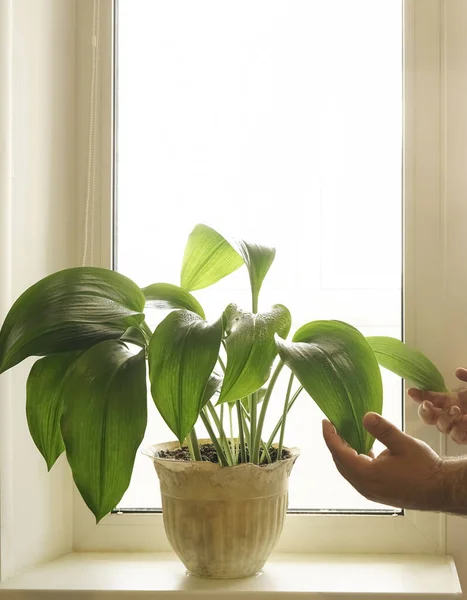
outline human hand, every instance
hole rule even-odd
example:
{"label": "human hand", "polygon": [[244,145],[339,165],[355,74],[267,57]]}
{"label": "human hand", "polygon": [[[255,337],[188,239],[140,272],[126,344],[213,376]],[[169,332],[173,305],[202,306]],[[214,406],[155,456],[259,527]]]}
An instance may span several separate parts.
{"label": "human hand", "polygon": [[[419,403],[419,407],[418,411],[420,419],[426,424],[435,425],[440,432],[450,435],[451,439],[458,444],[467,444],[467,389],[460,390],[456,392],[439,393],[412,388],[408,390],[408,395],[414,400]],[[456,375],[459,380],[463,382],[467,382],[467,369],[461,368],[456,369]]]}
{"label": "human hand", "polygon": [[354,488],[369,500],[402,508],[422,510],[443,510],[443,502],[444,492],[442,482],[443,477],[442,460],[427,444],[404,433],[376,413],[367,413],[363,419],[363,423],[367,431],[387,447],[379,456],[359,454],[353,449],[338,435],[334,426],[327,420],[323,420],[323,435],[339,472]]}

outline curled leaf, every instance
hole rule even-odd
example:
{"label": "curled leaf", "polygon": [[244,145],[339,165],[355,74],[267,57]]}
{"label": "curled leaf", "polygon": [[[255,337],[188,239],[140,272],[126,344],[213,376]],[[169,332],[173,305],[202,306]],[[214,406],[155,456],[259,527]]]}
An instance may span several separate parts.
{"label": "curled leaf", "polygon": [[286,337],[290,329],[291,323],[290,313],[284,305],[275,305],[268,311],[256,314],[241,311],[234,305],[229,305],[224,314],[224,324],[227,334],[225,340],[225,344],[227,355],[227,365],[219,402],[230,402],[244,397],[256,391],[268,380],[273,362],[278,353],[274,337],[276,333],[282,337]]}
{"label": "curled leaf", "polygon": [[294,336],[292,343],[286,342],[275,336],[280,356],[293,372],[304,388],[334,425],[341,436],[359,453],[368,453],[372,446],[374,440],[362,425],[362,418],[367,411],[381,413],[383,393],[381,375],[374,353],[362,334],[353,327],[339,321],[316,321],[307,324],[299,329]]}
{"label": "curled leaf", "polygon": [[167,309],[187,309],[197,314],[202,318],[206,318],[203,309],[195,297],[186,290],[176,285],[165,283],[156,283],[141,289],[146,299],[146,307],[150,308]]}
{"label": "curled leaf", "polygon": [[139,325],[144,319],[144,296],[139,287],[129,279],[111,270],[91,267],[78,267],[60,271],[41,280],[24,292],[13,305],[8,314],[0,332],[0,373],[14,366],[29,356],[39,356],[85,349],[105,340],[118,338],[130,327]]}

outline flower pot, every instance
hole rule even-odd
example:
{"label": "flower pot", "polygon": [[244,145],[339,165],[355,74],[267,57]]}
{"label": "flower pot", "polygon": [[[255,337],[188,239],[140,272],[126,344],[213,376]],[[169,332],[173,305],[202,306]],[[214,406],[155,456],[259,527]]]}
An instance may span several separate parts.
{"label": "flower pot", "polygon": [[[157,457],[160,451],[170,451],[180,447],[178,442],[154,445],[150,452],[160,481],[164,527],[171,546],[190,573],[203,577],[229,579],[250,576],[260,572],[280,537],[286,514],[288,495],[288,479],[294,463],[300,452],[296,449],[289,449],[290,458],[259,467],[250,463],[229,467],[222,467],[217,464],[205,461],[199,462],[183,461]],[[210,443],[210,440],[200,440],[200,444]]]}

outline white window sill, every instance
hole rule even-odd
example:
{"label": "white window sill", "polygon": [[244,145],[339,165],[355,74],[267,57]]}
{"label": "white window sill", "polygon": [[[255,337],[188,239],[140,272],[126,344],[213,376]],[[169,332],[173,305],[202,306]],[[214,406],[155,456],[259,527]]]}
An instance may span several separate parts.
{"label": "white window sill", "polygon": [[181,564],[173,554],[73,553],[10,579],[0,584],[0,596],[1,600],[28,598],[67,600],[112,598],[117,591],[119,600],[131,600],[143,598],[162,600],[181,596],[186,600],[218,600],[263,599],[273,595],[275,600],[295,598],[323,598],[328,600],[361,599],[388,600],[392,599],[445,600],[461,597],[461,590],[454,562],[450,556],[420,555],[274,555],[260,576],[241,580],[215,581],[187,576]]}

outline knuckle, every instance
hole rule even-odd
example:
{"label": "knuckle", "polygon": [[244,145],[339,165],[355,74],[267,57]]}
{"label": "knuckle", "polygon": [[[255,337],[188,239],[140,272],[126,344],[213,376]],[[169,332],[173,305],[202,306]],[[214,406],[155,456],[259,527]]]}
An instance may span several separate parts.
{"label": "knuckle", "polygon": [[423,423],[430,425],[432,425],[436,423],[436,417],[432,409],[428,407],[424,407],[422,403],[419,407],[418,412],[420,418]]}
{"label": "knuckle", "polygon": [[391,435],[393,431],[392,426],[389,424],[382,422],[384,423],[381,423],[378,429],[378,433],[381,439],[388,439]]}
{"label": "knuckle", "polygon": [[448,426],[444,420],[440,418],[440,419],[437,420],[436,425],[437,429],[442,433],[448,433]]}

